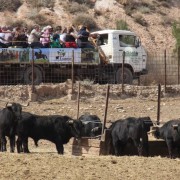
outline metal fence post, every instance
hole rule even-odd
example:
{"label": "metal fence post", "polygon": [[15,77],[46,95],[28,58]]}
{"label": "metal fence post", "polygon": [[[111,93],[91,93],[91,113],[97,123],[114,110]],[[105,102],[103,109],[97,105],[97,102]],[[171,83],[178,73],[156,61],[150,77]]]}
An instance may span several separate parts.
{"label": "metal fence post", "polygon": [[166,94],[166,90],[167,76],[167,65],[166,61],[167,63],[166,58],[166,49],[164,52],[164,57],[165,71],[164,80],[165,92]]}
{"label": "metal fence post", "polygon": [[[125,51],[123,51],[123,55],[122,68],[122,94],[124,94],[124,69],[125,55]],[[121,77],[121,74],[120,75]]]}
{"label": "metal fence post", "polygon": [[35,91],[34,84],[34,49],[32,49],[32,93],[36,92]]}
{"label": "metal fence post", "polygon": [[109,96],[109,92],[110,86],[108,83],[107,87],[106,98],[106,103],[104,115],[104,119],[102,128],[102,132],[101,135],[103,135],[106,123],[107,115],[108,104]]}
{"label": "metal fence post", "polygon": [[160,123],[160,109],[161,95],[161,86],[159,83],[158,88],[158,100],[157,113],[157,125],[161,124]]}
{"label": "metal fence post", "polygon": [[80,81],[78,84],[78,91],[77,104],[77,120],[79,117],[79,111],[80,97]]}
{"label": "metal fence post", "polygon": [[72,93],[73,95],[74,87],[74,50],[72,50],[72,70],[71,74],[72,78]]}

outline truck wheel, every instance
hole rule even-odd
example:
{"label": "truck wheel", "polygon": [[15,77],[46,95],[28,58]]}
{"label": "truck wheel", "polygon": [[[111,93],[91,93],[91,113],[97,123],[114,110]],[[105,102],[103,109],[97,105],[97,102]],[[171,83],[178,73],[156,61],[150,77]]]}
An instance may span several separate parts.
{"label": "truck wheel", "polygon": [[[34,84],[37,85],[41,83],[42,81],[42,73],[39,68],[35,67],[34,68]],[[27,84],[32,84],[32,68],[30,67],[26,69],[24,73],[24,82]]]}
{"label": "truck wheel", "polygon": [[[128,68],[124,68],[124,84],[132,84],[133,80],[133,76],[132,73]],[[122,68],[119,68],[116,73],[116,80],[117,84],[123,83],[122,82]]]}

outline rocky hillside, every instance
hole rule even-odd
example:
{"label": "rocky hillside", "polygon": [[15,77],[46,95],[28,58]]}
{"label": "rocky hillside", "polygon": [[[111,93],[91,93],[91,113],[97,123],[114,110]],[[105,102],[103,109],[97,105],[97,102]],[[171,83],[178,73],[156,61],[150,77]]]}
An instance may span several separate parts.
{"label": "rocky hillside", "polygon": [[174,48],[175,44],[175,40],[172,34],[172,25],[174,21],[180,21],[180,0],[5,0],[0,0],[1,4],[4,3],[4,6],[0,7],[1,23],[3,25],[22,24],[26,24],[31,27],[34,23],[38,24],[43,25],[51,24],[55,26],[60,24],[62,27],[77,23],[80,21],[85,21],[91,25],[91,30],[96,29],[109,29],[116,28],[118,23],[122,22],[122,21],[127,23],[129,29],[135,32],[140,36],[143,44],[148,50],[154,51]]}

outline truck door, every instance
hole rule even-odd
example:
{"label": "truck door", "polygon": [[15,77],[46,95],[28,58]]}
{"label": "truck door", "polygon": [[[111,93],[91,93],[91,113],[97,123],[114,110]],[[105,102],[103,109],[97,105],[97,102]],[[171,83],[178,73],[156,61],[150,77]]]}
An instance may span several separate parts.
{"label": "truck door", "polygon": [[141,45],[140,46],[140,42],[137,36],[133,35],[119,35],[119,50],[120,60],[118,61],[122,62],[122,54],[124,50],[125,52],[125,63],[131,65],[131,68],[132,66],[134,72],[141,72],[144,67],[144,52]]}
{"label": "truck door", "polygon": [[105,34],[99,34],[97,45],[99,46],[105,55],[107,59],[108,61],[109,59],[110,54],[112,57],[112,48],[111,41],[109,41],[109,36],[106,32]]}

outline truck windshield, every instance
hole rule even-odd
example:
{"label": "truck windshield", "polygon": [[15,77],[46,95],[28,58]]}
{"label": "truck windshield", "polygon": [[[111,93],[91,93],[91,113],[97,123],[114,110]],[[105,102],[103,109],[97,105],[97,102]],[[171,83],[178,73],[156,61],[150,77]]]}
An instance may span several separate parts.
{"label": "truck windshield", "polygon": [[119,35],[119,43],[121,47],[135,47],[136,37],[132,35]]}

